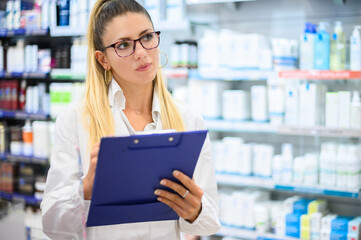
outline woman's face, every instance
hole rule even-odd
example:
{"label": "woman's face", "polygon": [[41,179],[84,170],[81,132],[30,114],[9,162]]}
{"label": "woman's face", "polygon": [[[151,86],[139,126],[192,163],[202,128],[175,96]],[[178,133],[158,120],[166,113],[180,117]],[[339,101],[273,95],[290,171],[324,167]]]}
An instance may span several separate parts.
{"label": "woman's face", "polygon": [[[135,45],[135,49],[134,53],[126,57],[119,57],[113,48],[107,48],[104,52],[106,60],[111,68],[114,77],[117,82],[121,84],[143,84],[152,82],[154,80],[158,67],[159,61],[158,52],[158,48],[156,48],[149,50],[143,48],[138,40]],[[106,25],[103,38],[103,42],[104,46],[108,46],[122,40],[133,40],[138,39],[146,34],[154,31],[151,23],[145,15],[137,13],[129,13],[131,12],[115,17]]]}

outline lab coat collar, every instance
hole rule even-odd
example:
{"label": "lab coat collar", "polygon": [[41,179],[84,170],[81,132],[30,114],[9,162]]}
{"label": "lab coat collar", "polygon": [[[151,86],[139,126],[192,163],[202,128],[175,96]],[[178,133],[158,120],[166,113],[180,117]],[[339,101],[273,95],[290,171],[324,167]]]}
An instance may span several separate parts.
{"label": "lab coat collar", "polygon": [[[109,86],[108,93],[108,97],[109,103],[111,108],[119,108],[120,110],[124,110],[125,108],[126,99],[124,95],[123,91],[119,85],[114,78],[113,78]],[[153,91],[152,112],[152,117],[154,122],[157,123],[160,119],[160,115],[161,113],[159,99],[157,95],[157,88],[158,87],[154,86]]]}

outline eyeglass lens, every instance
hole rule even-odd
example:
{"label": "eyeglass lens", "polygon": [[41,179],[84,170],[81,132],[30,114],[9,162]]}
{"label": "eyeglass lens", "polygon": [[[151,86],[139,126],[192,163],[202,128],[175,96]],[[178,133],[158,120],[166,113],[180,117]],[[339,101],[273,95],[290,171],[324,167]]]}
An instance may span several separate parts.
{"label": "eyeglass lens", "polygon": [[[120,56],[126,56],[131,55],[134,51],[134,47],[135,41],[133,40],[125,40],[117,43],[114,48],[115,48],[116,53]],[[148,50],[152,49],[157,47],[159,43],[159,36],[154,32],[150,33],[148,33],[141,37],[139,41],[143,47],[144,48]]]}

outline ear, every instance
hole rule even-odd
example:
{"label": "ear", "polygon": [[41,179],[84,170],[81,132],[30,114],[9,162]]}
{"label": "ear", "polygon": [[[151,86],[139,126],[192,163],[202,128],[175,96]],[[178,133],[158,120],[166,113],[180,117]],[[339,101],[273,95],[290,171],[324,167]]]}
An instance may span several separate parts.
{"label": "ear", "polygon": [[105,54],[101,51],[97,50],[96,52],[95,50],[95,56],[98,62],[102,65],[105,70],[110,70],[111,67]]}

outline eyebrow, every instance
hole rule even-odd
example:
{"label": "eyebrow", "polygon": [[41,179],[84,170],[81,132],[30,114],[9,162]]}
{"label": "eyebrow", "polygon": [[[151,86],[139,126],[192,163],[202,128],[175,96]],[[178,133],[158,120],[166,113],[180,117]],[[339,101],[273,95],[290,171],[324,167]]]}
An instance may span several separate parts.
{"label": "eyebrow", "polygon": [[[147,29],[143,30],[143,31],[139,33],[139,37],[140,37],[146,33],[147,32],[153,30],[151,29]],[[116,41],[127,40],[133,40],[131,38],[127,37],[122,37],[124,38],[120,38],[116,39]]]}

